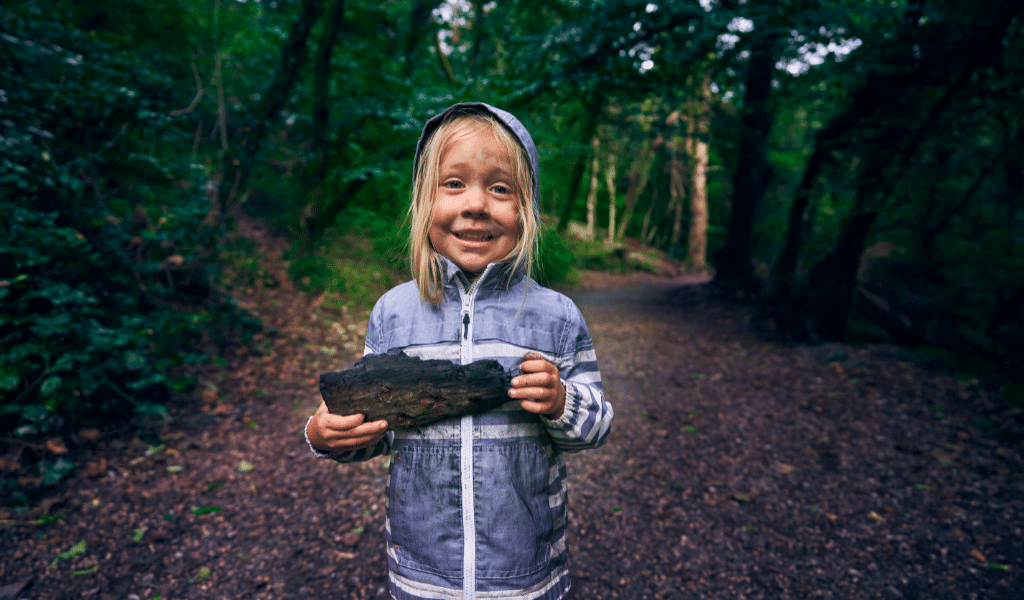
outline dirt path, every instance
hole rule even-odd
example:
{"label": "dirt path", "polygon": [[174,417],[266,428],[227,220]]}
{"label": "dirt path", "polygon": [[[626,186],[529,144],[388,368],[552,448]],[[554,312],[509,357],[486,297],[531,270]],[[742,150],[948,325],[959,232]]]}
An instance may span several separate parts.
{"label": "dirt path", "polygon": [[[892,348],[857,349],[840,346],[790,348],[764,343],[747,332],[747,310],[709,299],[687,281],[605,278],[570,291],[588,320],[617,419],[607,446],[570,457],[570,545],[573,550],[574,598],[620,599],[687,598],[1017,598],[1024,587],[1024,483],[1020,445],[1000,444],[979,430],[974,416],[991,404],[984,392],[904,362]],[[228,370],[208,372],[202,395],[162,432],[161,445],[148,446],[132,436],[102,440],[81,458],[77,474],[28,511],[6,513],[7,521],[44,523],[0,528],[0,597],[120,599],[221,598],[386,598],[386,567],[383,554],[384,460],[341,466],[314,459],[303,445],[300,429],[318,402],[316,374],[350,365],[360,345],[366,315],[354,314],[329,324],[312,318],[311,304],[282,281],[279,287],[252,293],[251,306],[267,312],[262,356],[230,356]]]}

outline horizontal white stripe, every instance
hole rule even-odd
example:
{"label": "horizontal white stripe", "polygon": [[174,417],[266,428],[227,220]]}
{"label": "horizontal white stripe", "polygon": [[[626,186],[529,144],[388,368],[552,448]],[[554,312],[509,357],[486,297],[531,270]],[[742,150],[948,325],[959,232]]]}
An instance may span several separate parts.
{"label": "horizontal white stripe", "polygon": [[446,345],[442,346],[418,346],[402,348],[407,355],[426,360],[451,360],[458,361],[460,358],[460,348],[456,345]]}
{"label": "horizontal white stripe", "polygon": [[436,586],[415,581],[397,574],[392,571],[390,574],[391,581],[400,589],[419,598],[435,600],[452,600],[461,597],[461,590]]}
{"label": "horizontal white stripe", "polygon": [[396,432],[395,439],[424,440],[456,440],[461,438],[459,423],[457,422],[446,422],[436,423],[421,429],[412,430],[400,432]]}
{"label": "horizontal white stripe", "polygon": [[537,437],[542,435],[546,432],[544,426],[538,422],[526,423],[491,425],[474,425],[474,434],[477,439],[495,439],[510,438]]}
{"label": "horizontal white stripe", "polygon": [[572,382],[584,385],[592,385],[601,383],[601,374],[597,371],[589,371],[591,372],[580,373],[572,377]]}

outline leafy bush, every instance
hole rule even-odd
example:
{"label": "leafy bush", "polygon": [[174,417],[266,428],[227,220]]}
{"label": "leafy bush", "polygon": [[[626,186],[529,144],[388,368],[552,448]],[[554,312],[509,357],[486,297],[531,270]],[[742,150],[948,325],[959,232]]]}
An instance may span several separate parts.
{"label": "leafy bush", "polygon": [[577,260],[576,255],[567,243],[563,236],[553,229],[542,234],[539,244],[539,267],[536,279],[543,285],[571,280]]}
{"label": "leafy bush", "polygon": [[219,227],[205,193],[206,171],[188,163],[192,126],[186,117],[168,117],[170,104],[178,105],[163,69],[167,56],[145,56],[82,31],[59,17],[71,18],[64,5],[25,3],[6,14],[6,27],[0,38],[0,147],[0,365],[0,425],[23,437],[45,434],[66,423],[128,412],[162,413],[175,366],[207,359],[196,347],[212,352],[217,344],[250,330],[257,323],[217,294]]}
{"label": "leafy bush", "polygon": [[311,254],[302,255],[298,242],[284,257],[289,260],[288,275],[301,289],[314,294],[331,293],[338,294],[343,293],[358,304],[371,307],[381,293],[393,285],[395,280],[408,273],[406,254],[408,229],[380,215],[354,207],[345,212],[338,223],[325,233],[318,246]]}

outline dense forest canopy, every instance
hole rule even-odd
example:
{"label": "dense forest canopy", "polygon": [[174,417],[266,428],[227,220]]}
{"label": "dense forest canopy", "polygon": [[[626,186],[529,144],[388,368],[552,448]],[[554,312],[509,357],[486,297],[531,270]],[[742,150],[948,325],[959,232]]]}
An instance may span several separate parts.
{"label": "dense forest canopy", "polygon": [[15,1],[0,9],[0,380],[3,425],[27,437],[60,426],[53,416],[83,420],[129,407],[141,414],[163,411],[168,386],[186,389],[180,366],[216,358],[219,345],[244,339],[258,324],[233,306],[220,267],[239,251],[230,234],[240,211],[263,218],[295,239],[291,270],[296,279],[331,267],[329,248],[336,232],[360,231],[390,268],[401,268],[401,224],[408,201],[412,150],[423,120],[456,100],[482,100],[513,111],[533,131],[541,152],[545,271],[550,281],[565,274],[580,236],[604,248],[640,243],[659,248],[698,270],[714,269],[717,288],[761,302],[766,327],[789,340],[885,341],[925,347],[957,368],[995,378],[1010,398],[1020,394],[1024,351],[1024,43],[1021,2],[795,0],[784,2],[708,0],[678,2],[417,0],[370,2],[359,0],[116,0],[102,3]]}

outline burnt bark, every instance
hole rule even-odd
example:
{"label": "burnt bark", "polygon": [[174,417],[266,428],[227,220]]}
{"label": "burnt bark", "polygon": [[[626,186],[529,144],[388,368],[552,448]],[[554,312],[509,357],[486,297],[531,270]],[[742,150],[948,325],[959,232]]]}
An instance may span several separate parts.
{"label": "burnt bark", "polygon": [[363,358],[347,371],[325,373],[320,376],[320,392],[330,412],[341,415],[364,414],[367,421],[386,420],[391,430],[408,430],[422,427],[452,417],[485,412],[511,400],[507,393],[512,377],[494,360],[477,361],[463,366],[444,360],[424,360],[406,355],[400,351],[383,355],[371,355]]}

